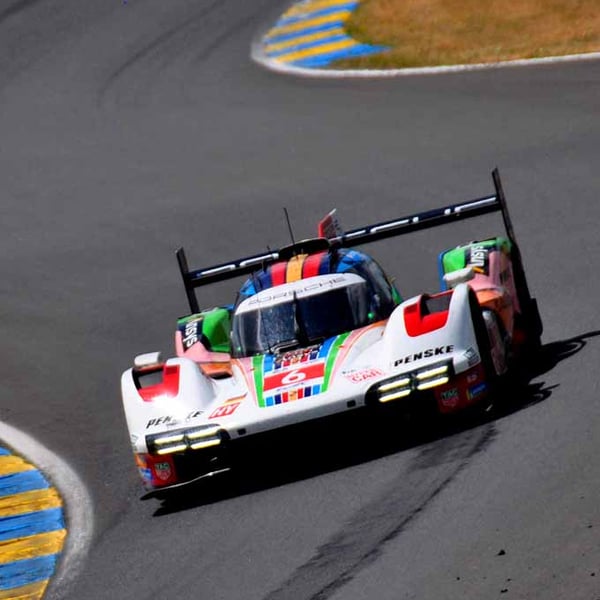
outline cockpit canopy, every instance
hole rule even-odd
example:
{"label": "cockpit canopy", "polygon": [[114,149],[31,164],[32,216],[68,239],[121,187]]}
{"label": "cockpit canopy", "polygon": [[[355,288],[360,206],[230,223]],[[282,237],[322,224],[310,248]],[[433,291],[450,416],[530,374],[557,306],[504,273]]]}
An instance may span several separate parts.
{"label": "cockpit canopy", "polygon": [[363,278],[353,273],[334,273],[309,278],[263,290],[243,300],[235,310],[232,322],[232,355],[238,357],[277,352],[320,343],[330,337],[359,328],[387,317],[389,312],[386,307],[382,313],[380,300]]}

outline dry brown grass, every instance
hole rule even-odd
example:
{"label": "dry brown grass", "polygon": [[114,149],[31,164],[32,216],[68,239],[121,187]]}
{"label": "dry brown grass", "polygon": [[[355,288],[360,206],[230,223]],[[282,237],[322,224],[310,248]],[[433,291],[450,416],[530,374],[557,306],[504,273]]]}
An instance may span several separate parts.
{"label": "dry brown grass", "polygon": [[345,61],[343,66],[380,68],[491,62],[503,60],[552,56],[600,51],[600,0],[363,0],[347,24],[348,33],[356,39],[367,43],[388,46],[391,50],[380,55]]}

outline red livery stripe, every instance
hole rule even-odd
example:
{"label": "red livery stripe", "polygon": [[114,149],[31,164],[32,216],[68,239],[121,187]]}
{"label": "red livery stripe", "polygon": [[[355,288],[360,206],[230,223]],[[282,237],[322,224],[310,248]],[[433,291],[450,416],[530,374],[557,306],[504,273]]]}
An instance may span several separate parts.
{"label": "red livery stripe", "polygon": [[430,314],[423,315],[421,311],[421,302],[417,302],[404,308],[404,319],[407,332],[409,336],[414,337],[422,335],[439,329],[445,326],[448,318],[448,312],[447,310]]}
{"label": "red livery stripe", "polygon": [[309,255],[305,261],[303,266],[303,270],[302,274],[303,278],[311,277],[319,275],[320,266],[323,259],[323,257],[328,254],[324,252],[318,252],[320,253]]}
{"label": "red livery stripe", "polygon": [[279,262],[272,265],[271,270],[272,286],[276,286],[284,284],[286,282],[287,262]]}
{"label": "red livery stripe", "polygon": [[163,378],[162,382],[151,386],[143,387],[138,390],[139,394],[144,401],[151,401],[158,396],[166,396],[173,397],[177,395],[179,390],[179,365],[165,365],[163,368]]}

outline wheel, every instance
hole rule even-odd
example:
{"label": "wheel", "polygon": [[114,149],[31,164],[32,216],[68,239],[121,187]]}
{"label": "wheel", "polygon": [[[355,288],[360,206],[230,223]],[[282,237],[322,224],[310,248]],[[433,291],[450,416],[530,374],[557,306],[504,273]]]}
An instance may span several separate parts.
{"label": "wheel", "polygon": [[488,393],[479,403],[484,411],[490,410],[499,392],[508,370],[508,357],[504,331],[495,313],[487,308],[483,310],[477,301],[476,297],[473,292],[470,296],[471,314],[478,348],[484,373],[485,381],[488,387]]}

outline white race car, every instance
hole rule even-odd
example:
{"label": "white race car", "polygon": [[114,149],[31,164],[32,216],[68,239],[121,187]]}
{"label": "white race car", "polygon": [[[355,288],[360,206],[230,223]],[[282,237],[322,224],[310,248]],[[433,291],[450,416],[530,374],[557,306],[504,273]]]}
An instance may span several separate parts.
{"label": "white race car", "polygon": [[[229,457],[238,440],[336,414],[362,410],[378,411],[384,405],[411,408],[428,402],[441,413],[458,412],[489,397],[495,383],[526,350],[539,348],[542,326],[535,300],[530,296],[498,174],[494,171],[495,195],[342,233],[332,212],[319,225],[319,236],[267,254],[251,256],[210,268],[190,271],[182,248],[177,254],[192,314],[178,320],[175,357],[164,361],[158,353],[141,354],[121,377],[123,403],[135,459],[148,496],[162,496],[170,490],[230,469]],[[403,300],[380,266],[369,256],[352,248],[357,245],[492,212],[501,210],[507,235],[468,243],[439,254],[442,291]],[[200,310],[195,294],[196,287],[247,274],[235,305]]]}

